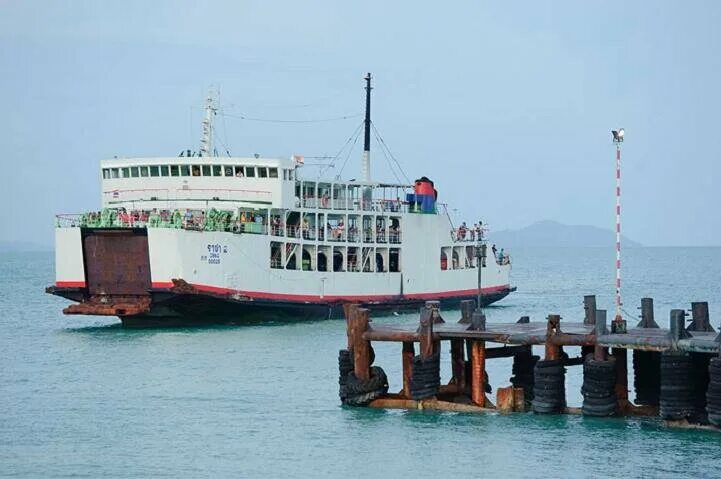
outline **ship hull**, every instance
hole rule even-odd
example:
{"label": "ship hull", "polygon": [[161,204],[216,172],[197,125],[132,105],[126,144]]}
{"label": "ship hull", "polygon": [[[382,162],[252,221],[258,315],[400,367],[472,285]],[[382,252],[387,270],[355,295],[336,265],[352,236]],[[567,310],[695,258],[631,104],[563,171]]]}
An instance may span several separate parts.
{"label": "ship hull", "polygon": [[[440,247],[427,247],[427,243],[442,244],[443,229],[423,231],[424,223],[438,218],[427,216],[422,218],[412,217],[404,223],[409,236],[423,239],[398,244],[400,266],[394,272],[380,266],[361,271],[350,271],[345,260],[329,271],[315,265],[275,267],[272,262],[275,245],[286,240],[284,250],[328,249],[342,255],[347,245],[306,242],[293,238],[254,234],[162,228],[56,228],[56,284],[48,288],[48,292],[76,302],[63,310],[67,314],[118,316],[126,326],[168,326],[213,323],[246,323],[270,321],[313,320],[342,317],[344,304],[357,303],[376,311],[392,313],[416,309],[426,301],[440,301],[444,308],[454,307],[464,299],[478,299],[478,270],[459,263],[456,268],[443,269],[439,259]],[[501,299],[513,291],[509,279],[510,266],[490,261],[483,267],[482,296],[486,305]],[[452,251],[466,255],[469,245],[454,246]],[[377,249],[386,252],[390,249],[385,245]],[[358,243],[357,249],[371,249]]]}
{"label": "ship hull", "polygon": [[[151,292],[151,305],[148,311],[140,314],[123,314],[117,316],[125,327],[141,328],[191,326],[219,324],[257,324],[271,322],[309,321],[343,318],[343,305],[352,301],[312,302],[286,301],[255,299],[235,299],[229,296],[201,293],[184,294],[160,290]],[[396,298],[380,301],[361,302],[362,306],[380,314],[392,314],[417,310],[427,301],[435,298],[419,299]],[[463,300],[477,301],[477,295],[463,295],[437,298],[443,309],[456,309]],[[502,299],[516,289],[509,287],[481,295],[484,307]],[[49,289],[50,293],[75,301],[81,301],[82,290],[77,288],[54,288]]]}

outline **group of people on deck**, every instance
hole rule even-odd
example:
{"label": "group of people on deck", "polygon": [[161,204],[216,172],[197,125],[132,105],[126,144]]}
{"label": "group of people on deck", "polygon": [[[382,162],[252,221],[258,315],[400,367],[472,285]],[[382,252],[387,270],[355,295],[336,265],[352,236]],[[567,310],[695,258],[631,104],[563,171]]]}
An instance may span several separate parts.
{"label": "group of people on deck", "polygon": [[470,229],[466,224],[466,222],[462,222],[456,231],[456,240],[461,241],[465,241],[468,239],[471,241],[482,240],[486,230],[481,222],[474,224]]}

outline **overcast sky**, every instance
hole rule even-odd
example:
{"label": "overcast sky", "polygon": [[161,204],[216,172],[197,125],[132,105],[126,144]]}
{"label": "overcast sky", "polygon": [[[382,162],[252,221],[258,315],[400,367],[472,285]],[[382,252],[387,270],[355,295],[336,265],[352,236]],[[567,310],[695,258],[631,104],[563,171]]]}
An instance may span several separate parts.
{"label": "overcast sky", "polygon": [[[368,70],[374,74],[373,122],[409,177],[429,176],[460,219],[483,218],[494,229],[518,228],[542,219],[612,228],[614,221],[614,154],[609,129],[622,125],[628,134],[623,150],[624,234],[647,245],[721,245],[721,132],[721,2],[527,1],[517,2],[307,1],[150,2],[113,1],[0,2],[0,139],[5,215],[0,240],[22,240],[51,244],[53,215],[99,208],[98,162],[114,156],[175,156],[183,148],[198,149],[202,100],[211,84],[221,88],[221,104],[229,114],[276,119],[318,119],[362,113],[364,75]],[[335,155],[362,119],[322,123],[294,124],[256,122],[225,117],[218,120],[221,140],[237,156]],[[394,180],[380,149],[374,145],[372,170],[376,179]],[[359,175],[361,155],[356,147],[342,173],[347,179]],[[328,174],[336,175],[343,163],[343,157]]]}

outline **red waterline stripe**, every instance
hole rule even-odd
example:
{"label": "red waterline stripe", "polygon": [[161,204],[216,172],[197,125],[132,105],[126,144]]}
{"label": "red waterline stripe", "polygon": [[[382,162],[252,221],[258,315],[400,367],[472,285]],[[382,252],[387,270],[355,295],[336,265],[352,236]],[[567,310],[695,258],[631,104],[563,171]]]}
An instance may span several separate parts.
{"label": "red waterline stripe", "polygon": [[[199,284],[192,284],[190,285],[201,291],[219,294],[238,294],[259,299],[270,299],[292,301],[321,302],[340,300],[361,301],[376,301],[398,299],[398,295],[326,295],[322,297],[317,295],[284,294],[276,293],[244,291],[221,287]],[[478,290],[474,289],[457,290],[432,293],[419,293],[402,295],[404,299],[436,299],[463,296],[471,296],[477,294]],[[504,291],[510,289],[510,285],[502,285],[482,289],[482,293],[486,294]],[[169,288],[173,286],[172,282],[152,282],[153,288]]]}
{"label": "red waterline stripe", "polygon": [[82,288],[86,286],[86,285],[85,281],[56,281],[56,286],[59,287],[74,287],[72,288],[78,287]]}

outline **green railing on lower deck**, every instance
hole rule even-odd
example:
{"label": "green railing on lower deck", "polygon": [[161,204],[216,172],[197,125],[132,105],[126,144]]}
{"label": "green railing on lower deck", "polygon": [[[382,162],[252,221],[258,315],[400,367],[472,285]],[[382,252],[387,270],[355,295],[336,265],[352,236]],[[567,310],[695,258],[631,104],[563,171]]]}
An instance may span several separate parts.
{"label": "green railing on lower deck", "polygon": [[267,225],[262,222],[243,222],[231,212],[211,209],[206,212],[184,213],[179,210],[156,212],[138,212],[128,213],[118,209],[106,208],[101,211],[74,215],[64,214],[56,216],[56,227],[121,228],[160,228],[183,229],[202,231],[218,231],[263,234],[267,233]]}

